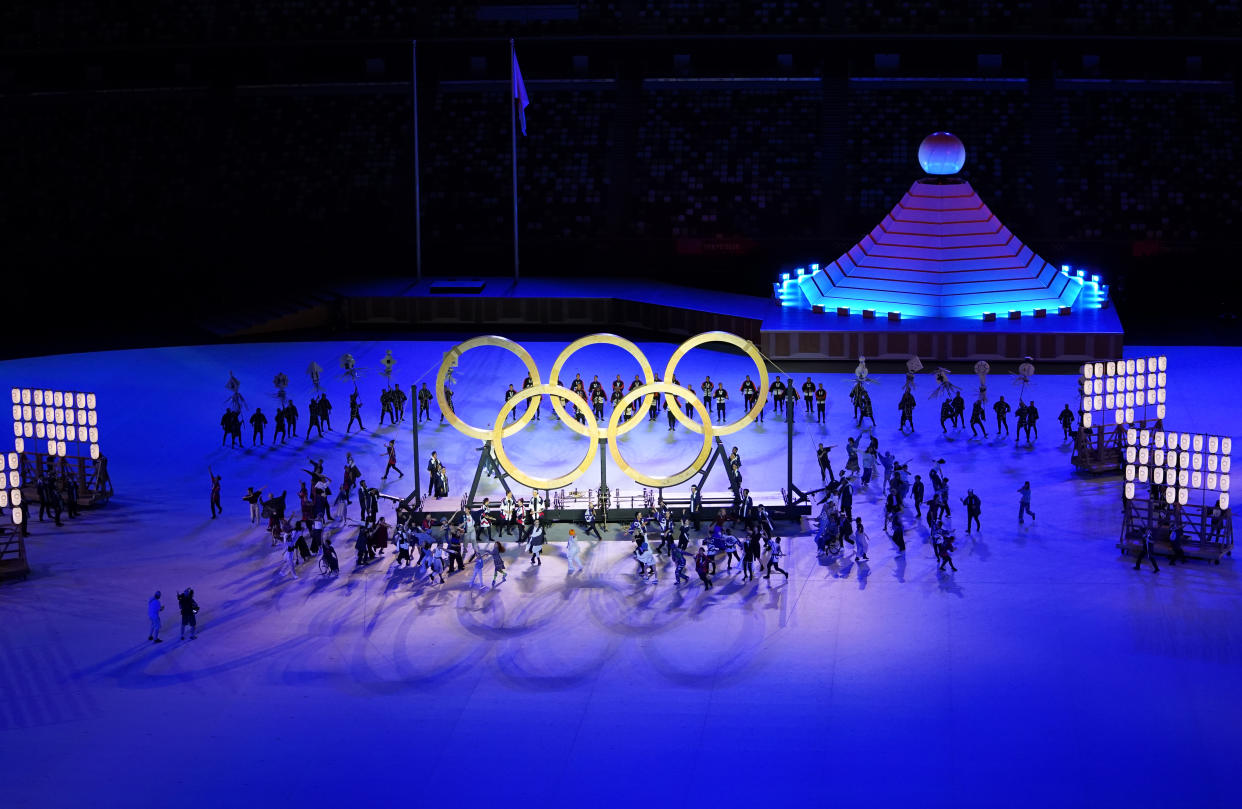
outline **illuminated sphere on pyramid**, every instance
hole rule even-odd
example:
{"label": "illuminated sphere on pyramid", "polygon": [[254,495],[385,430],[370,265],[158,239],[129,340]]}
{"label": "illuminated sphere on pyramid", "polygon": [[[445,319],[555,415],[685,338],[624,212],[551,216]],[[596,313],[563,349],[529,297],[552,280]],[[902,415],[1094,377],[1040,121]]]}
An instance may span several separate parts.
{"label": "illuminated sphere on pyramid", "polygon": [[960,171],[964,165],[966,157],[965,149],[960,139],[948,132],[934,132],[926,137],[920,144],[918,152],[918,160],[924,171],[930,175],[952,175]]}

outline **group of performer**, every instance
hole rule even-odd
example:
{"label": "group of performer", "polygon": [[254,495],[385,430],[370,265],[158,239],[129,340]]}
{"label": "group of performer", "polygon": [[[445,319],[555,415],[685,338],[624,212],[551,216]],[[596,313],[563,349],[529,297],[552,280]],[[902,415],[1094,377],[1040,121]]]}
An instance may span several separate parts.
{"label": "group of performer", "polygon": [[[815,540],[820,557],[834,557],[842,553],[847,545],[853,545],[855,562],[868,562],[869,538],[863,529],[862,520],[853,513],[854,494],[872,483],[874,470],[880,468],[881,494],[884,498],[883,529],[891,539],[899,557],[906,552],[906,519],[909,511],[913,511],[915,520],[925,516],[930,542],[940,569],[957,570],[953,558],[955,535],[950,518],[952,513],[949,479],[944,472],[944,459],[937,459],[927,474],[932,488],[930,498],[921,475],[911,475],[908,462],[898,462],[890,452],[879,453],[877,437],[871,436],[866,447],[859,452],[859,439],[847,439],[848,460],[838,476],[834,477],[828,448],[820,443],[817,453],[822,478],[827,485],[811,494],[820,495]],[[960,499],[966,513],[966,534],[981,532],[982,500],[972,488]],[[1019,522],[1023,522],[1023,511],[1034,519],[1030,509],[1030,487],[1028,482],[1020,491]]]}
{"label": "group of performer", "polygon": [[[219,422],[223,431],[222,446],[244,447],[243,420],[248,421],[252,429],[251,446],[266,445],[266,430],[270,419],[260,406],[255,408],[248,418],[243,417],[240,404],[229,404]],[[274,412],[271,445],[287,443],[288,437],[298,437],[299,411],[292,399],[284,399]],[[325,392],[317,392],[308,402],[309,421],[306,431],[305,440],[323,436],[324,430],[332,431],[331,418],[332,405]],[[405,420],[405,405],[409,398],[399,386],[390,386],[381,390],[379,425],[396,424]],[[349,397],[350,418],[345,431],[349,433],[357,423],[359,431],[365,430],[362,420],[363,404],[359,393],[356,389]],[[430,420],[429,406],[432,396],[425,384],[419,394],[420,421],[424,415]]]}
{"label": "group of performer", "polygon": [[[645,384],[638,374],[627,384],[618,373],[607,388],[596,374],[588,384],[578,372],[567,387],[589,403],[592,417],[598,422],[605,422],[612,412],[607,407],[616,408],[626,395]],[[783,383],[778,375],[770,385],[769,394],[773,414],[792,413],[801,390],[807,416],[819,423],[826,423],[827,393],[822,382],[817,385],[808,377],[799,390],[792,377]],[[709,374],[698,386],[703,404],[716,423],[726,423],[728,419],[729,390],[722,381],[714,381]],[[663,394],[653,395],[648,410],[648,421],[656,421],[662,411],[667,412],[668,430],[675,431],[677,419],[668,409],[668,400]],[[758,400],[759,387],[747,374],[738,389],[745,413],[754,408]],[[541,420],[541,397],[535,397],[522,411],[515,407],[509,417],[516,422],[528,409],[534,408],[534,419]],[[694,417],[694,408],[684,397],[672,396],[675,406],[684,409],[687,416]],[[562,399],[570,416],[585,424],[586,416],[568,400]],[[636,400],[628,404],[623,415],[627,419],[635,417],[642,401]],[[511,383],[504,392],[505,403],[519,393]],[[523,390],[533,386],[534,381],[527,375],[522,386]],[[759,409],[755,419],[762,423],[765,419],[765,409]],[[682,382],[674,376],[671,383],[682,387]],[[563,380],[558,380],[558,385],[566,387]],[[653,381],[663,381],[657,374]]]}

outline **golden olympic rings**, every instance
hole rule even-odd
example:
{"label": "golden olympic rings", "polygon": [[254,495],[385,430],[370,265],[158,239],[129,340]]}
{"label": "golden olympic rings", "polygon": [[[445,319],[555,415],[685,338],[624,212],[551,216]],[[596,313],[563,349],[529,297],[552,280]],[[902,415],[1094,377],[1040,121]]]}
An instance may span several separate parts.
{"label": "golden olympic rings", "polygon": [[[536,386],[540,384],[539,371],[531,355],[521,344],[500,336],[489,335],[476,337],[456,345],[445,354],[438,373],[435,386],[435,396],[441,412],[453,427],[464,434],[480,440],[487,440],[493,438],[493,431],[485,428],[474,427],[457,416],[453,407],[449,406],[444,395],[444,382],[449,372],[455,367],[460,356],[469,350],[483,346],[490,346],[504,349],[517,356],[525,366],[532,381]],[[504,429],[504,436],[509,436],[521,430],[535,416],[536,408],[528,407],[525,413],[516,421]]]}
{"label": "golden olympic rings", "polygon": [[[710,454],[713,437],[734,434],[753,421],[767,402],[770,381],[763,358],[752,342],[727,332],[715,331],[698,334],[686,340],[675,350],[666,367],[663,381],[655,381],[650,363],[636,344],[616,335],[601,333],[584,336],[563,349],[554,364],[550,383],[542,384],[537,366],[528,351],[515,341],[492,335],[476,337],[455,346],[445,354],[436,379],[435,394],[438,405],[450,424],[465,435],[491,442],[498,463],[515,480],[534,489],[549,490],[567,485],[586,471],[598,451],[600,428],[592,417],[585,425],[570,417],[560,400],[569,399],[584,416],[593,411],[583,396],[558,384],[560,374],[571,355],[589,345],[612,345],[623,349],[638,361],[645,383],[626,394],[613,409],[606,432],[610,453],[625,474],[643,485],[659,488],[674,486],[694,476]],[[713,341],[739,347],[755,364],[760,376],[755,405],[732,423],[717,427],[712,424],[709,410],[692,390],[672,383],[677,365],[691,349]],[[457,416],[444,397],[444,383],[463,353],[483,345],[505,349],[522,360],[534,385],[511,396],[498,413],[491,430],[470,425]],[[524,428],[533,419],[536,409],[528,406],[520,418],[506,426],[505,418],[523,401],[547,394],[560,421],[592,442],[583,461],[569,473],[556,478],[541,478],[527,474],[511,462],[503,448],[503,440]],[[703,444],[697,457],[683,470],[670,476],[654,477],[637,471],[620,455],[617,439],[638,425],[642,413],[649,409],[655,396],[662,394],[675,418],[692,431],[703,436]],[[702,425],[697,424],[678,406],[677,398],[684,398],[702,419]],[[642,402],[632,417],[621,423],[625,408],[640,398]]]}
{"label": "golden olympic rings", "polygon": [[[543,394],[550,394],[553,402],[557,402],[559,397],[567,398],[584,413],[589,411],[586,401],[574,391],[553,384],[535,384],[511,397],[501,408],[496,418],[490,437],[497,461],[518,482],[533,489],[551,490],[562,487],[575,480],[584,473],[596,456],[600,435],[598,426],[594,419],[589,419],[585,427],[587,436],[591,439],[587,454],[581,463],[567,474],[554,478],[542,478],[529,475],[511,463],[502,445],[505,432],[505,420],[511,411],[522,401]],[[610,423],[610,435],[615,425]],[[529,414],[535,408],[527,408]]]}
{"label": "golden olympic rings", "polygon": [[[648,360],[636,344],[617,335],[606,333],[599,333],[583,337],[573,342],[562,351],[553,365],[550,382],[554,384],[560,384],[560,373],[568,359],[579,350],[590,345],[612,345],[623,349],[636,359],[640,366],[646,385],[650,385],[654,380],[653,372]],[[650,406],[654,394],[648,393],[631,418],[621,425],[617,435],[621,435],[630,431],[640,423],[642,415]],[[587,428],[577,421],[569,417],[558,397],[552,397],[552,405],[561,421],[581,435],[587,435]],[[588,407],[586,413],[592,410]]]}
{"label": "golden olympic rings", "polygon": [[[750,410],[737,420],[722,426],[714,426],[714,431],[717,436],[729,435],[737,432],[752,422],[759,414],[766,403],[769,390],[769,379],[767,370],[762,356],[752,342],[731,333],[720,331],[700,333],[688,339],[677,348],[670,359],[665,371],[664,379],[670,380],[674,378],[676,366],[690,350],[705,343],[718,342],[729,344],[741,349],[755,363],[760,379],[755,403]],[[677,408],[670,406],[670,409],[682,424],[694,432],[700,432],[701,428]],[[710,424],[710,418],[705,420],[705,424]]]}
{"label": "golden olympic rings", "polygon": [[[696,395],[687,388],[662,381],[641,386],[630,392],[620,400],[611,415],[608,426],[608,446],[611,456],[626,475],[645,486],[664,488],[677,485],[689,479],[698,471],[711,453],[713,436],[713,428],[710,414]],[[660,477],[650,476],[635,470],[621,455],[616,438],[619,434],[617,422],[627,406],[649,389],[654,393],[662,393],[685,398],[700,416],[703,422],[703,443],[697,456],[685,469],[672,475]],[[677,400],[669,400],[669,411],[678,412]]]}

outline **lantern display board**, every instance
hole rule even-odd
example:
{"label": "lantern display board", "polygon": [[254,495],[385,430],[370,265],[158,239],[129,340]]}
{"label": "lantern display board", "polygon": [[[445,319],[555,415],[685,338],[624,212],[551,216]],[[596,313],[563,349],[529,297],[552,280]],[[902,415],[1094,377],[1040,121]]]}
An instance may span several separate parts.
{"label": "lantern display board", "polygon": [[1233,538],[1230,508],[1231,456],[1231,437],[1181,432],[1128,428],[1124,435],[1123,529],[1119,546],[1125,551],[1139,548],[1145,532],[1149,530],[1158,550],[1168,551],[1173,533],[1180,534],[1186,555],[1219,562],[1220,557],[1231,553]]}
{"label": "lantern display board", "polygon": [[0,577],[17,576],[25,578],[29,571],[26,550],[20,527],[25,517],[22,507],[23,497],[21,485],[20,460],[16,451],[0,455],[0,513],[7,512],[7,517],[0,526]]}
{"label": "lantern display board", "polygon": [[14,447],[20,459],[20,472],[25,484],[24,493],[27,498],[38,500],[38,479],[43,475],[62,485],[64,476],[71,472],[77,480],[79,491],[79,506],[89,506],[105,502],[113,494],[105,458],[100,449],[97,403],[95,393],[31,388],[12,388],[11,393],[13,421]]}
{"label": "lantern display board", "polygon": [[1167,358],[1163,355],[1144,358],[1088,363],[1081,366],[1079,380],[1079,425],[1071,461],[1079,471],[1095,472],[1120,471],[1122,467],[1124,432],[1128,428],[1159,430],[1165,416]]}

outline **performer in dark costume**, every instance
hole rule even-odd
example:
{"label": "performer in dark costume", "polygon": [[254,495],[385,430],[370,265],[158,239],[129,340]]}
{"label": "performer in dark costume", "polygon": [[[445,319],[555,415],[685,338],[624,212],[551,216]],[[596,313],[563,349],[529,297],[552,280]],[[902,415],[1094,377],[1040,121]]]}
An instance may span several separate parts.
{"label": "performer in dark costume", "polygon": [[332,431],[330,420],[330,413],[333,408],[331,403],[325,393],[321,393],[319,398],[320,406],[320,418],[324,429]]}
{"label": "performer in dark costume", "polygon": [[256,438],[258,444],[262,445],[264,442],[264,429],[268,421],[265,415],[262,413],[261,408],[257,408],[249,420],[253,428],[252,441],[252,447],[256,442]]}
{"label": "performer in dark costume", "polygon": [[689,514],[693,520],[695,532],[700,531],[700,515],[702,507],[701,493],[696,485],[691,485],[690,491],[689,508]]}
{"label": "performer in dark costume", "polygon": [[391,423],[395,423],[392,395],[391,389],[384,388],[381,392],[380,396],[381,412],[379,419],[379,426],[383,425],[386,415]]}
{"label": "performer in dark costume", "polygon": [[977,436],[976,426],[981,430],[985,439],[989,436],[986,431],[984,405],[982,399],[977,399],[972,406],[972,412],[970,420],[970,424],[972,431],[972,437]]}
{"label": "performer in dark costume", "polygon": [[347,425],[347,434],[355,421],[359,424],[360,432],[365,429],[361,422],[360,413],[361,404],[359,400],[359,396],[357,391],[350,394],[349,402],[350,414],[349,422]]}
{"label": "performer in dark costume", "polygon": [[770,387],[773,404],[773,413],[783,413],[784,409],[786,392],[786,386],[778,376]]}
{"label": "performer in dark costume", "polygon": [[211,518],[215,519],[219,513],[222,513],[221,496],[221,477],[215,475],[209,466],[209,475],[211,482],[210,498]]}
{"label": "performer in dark costume", "polygon": [[604,420],[604,407],[607,400],[602,387],[593,389],[591,396],[592,411],[596,421]]}
{"label": "performer in dark costume", "polygon": [[[515,396],[517,395],[517,392],[512,384],[510,384],[504,394],[504,400],[506,403]],[[516,406],[510,411],[510,418],[516,422],[519,417]]]}
{"label": "performer in dark costume", "polygon": [[970,535],[972,522],[977,529],[981,532],[981,527],[979,519],[981,512],[981,501],[978,495],[974,493],[974,489],[968,489],[968,495],[960,501],[965,505],[967,513],[967,524],[966,533]]}
{"label": "performer in dark costume", "polygon": [[430,404],[434,396],[427,386],[426,382],[423,382],[421,387],[417,394],[418,404],[418,420],[420,423],[425,415],[427,421],[430,421]]}
{"label": "performer in dark costume", "polygon": [[739,389],[743,396],[744,408],[747,412],[753,407],[757,394],[757,387],[747,374]]}
{"label": "performer in dark costume", "polygon": [[280,437],[281,443],[285,443],[286,437],[286,421],[284,408],[278,407],[275,412],[275,424],[273,436],[274,445],[278,436]]}
{"label": "performer in dark costume", "polygon": [[598,539],[602,539],[596,524],[596,516],[593,507],[588,504],[584,514],[584,535],[593,535]]}
{"label": "performer in dark costume", "polygon": [[715,401],[718,420],[722,423],[726,421],[726,413],[727,401],[729,397],[727,391],[721,382],[713,393]]}
{"label": "performer in dark costume", "polygon": [[965,426],[965,402],[959,390],[952,399],[953,419],[954,426],[960,428]]}
{"label": "performer in dark costume", "polygon": [[[527,400],[527,411],[533,406],[535,409],[535,420],[541,420],[541,396],[537,396]],[[525,377],[523,384],[523,391],[535,385],[532,379],[529,375]]]}
{"label": "performer in dark costume", "polygon": [[297,426],[297,422],[299,417],[299,413],[294,402],[290,400],[286,408],[286,421],[288,426],[289,434],[294,437],[298,437]]}
{"label": "performer in dark costume", "polygon": [[835,477],[833,472],[829,455],[830,450],[836,445],[826,447],[821,442],[817,448],[816,453],[817,461],[821,474],[821,484]]}
{"label": "performer in dark costume", "polygon": [[809,416],[812,412],[812,404],[816,387],[809,376],[801,388],[805,405],[805,411]]}
{"label": "performer in dark costume", "polygon": [[397,421],[404,421],[404,405],[409,398],[399,386],[394,386],[392,390],[392,399]]}
{"label": "performer in dark costume", "polygon": [[229,441],[233,434],[232,426],[234,411],[230,409],[226,409],[220,420],[220,424],[223,431],[222,446]]}
{"label": "performer in dark costume", "polygon": [[321,418],[321,406],[318,398],[312,398],[308,406],[309,420],[307,435],[307,441],[311,437],[310,433],[312,429],[316,429],[320,438],[323,434],[323,428]]}
{"label": "performer in dark costume", "polygon": [[826,407],[827,393],[822,383],[820,383],[814,394],[816,405],[817,419],[817,423],[826,423]]}
{"label": "performer in dark costume", "polygon": [[873,428],[875,425],[872,402],[870,397],[866,390],[861,390],[859,396],[859,412],[857,426],[861,427],[863,419],[869,419],[872,423]]}
{"label": "performer in dark costume", "polygon": [[951,399],[946,399],[942,401],[940,411],[940,421],[943,433],[947,433],[946,421],[953,423],[956,427],[953,405]]}
{"label": "performer in dark costume", "polygon": [[1038,423],[1039,412],[1033,400],[1027,406],[1026,435],[1028,444],[1033,443],[1031,434],[1034,430],[1034,439],[1038,438]]}
{"label": "performer in dark costume", "polygon": [[387,461],[385,471],[382,478],[386,480],[389,470],[394,470],[398,472],[400,478],[404,477],[403,472],[396,466],[396,459],[395,440],[390,440],[386,445]]}
{"label": "performer in dark costume", "polygon": [[1073,430],[1074,415],[1067,403],[1058,416],[1058,420],[1063,429],[1063,436],[1065,441],[1071,441]]}
{"label": "performer in dark costume", "polygon": [[1024,430],[1026,430],[1029,444],[1029,428],[1028,424],[1029,410],[1025,402],[1020,399],[1019,405],[1015,411],[1017,420],[1015,432],[1015,444],[1017,444],[1021,437]]}
{"label": "performer in dark costume", "polygon": [[[447,410],[451,412],[453,411],[453,401],[454,391],[446,386],[444,390],[444,397]],[[442,423],[445,419],[445,413],[442,411],[440,415],[440,420]]]}
{"label": "performer in dark costume", "polygon": [[1002,394],[993,406],[996,418],[998,438],[1003,428],[1005,437],[1009,435],[1009,429],[1007,421],[1007,416],[1011,409],[1009,404],[1005,400]]}
{"label": "performer in dark costume", "polygon": [[710,376],[706,376],[704,381],[700,385],[700,389],[702,393],[703,403],[710,411],[712,400],[716,385],[711,382]]}
{"label": "performer in dark costume", "polygon": [[436,478],[441,465],[436,451],[432,451],[427,466],[427,471],[429,475],[429,485],[427,495],[429,497],[433,496],[436,491]]}
{"label": "performer in dark costume", "polygon": [[898,429],[904,433],[904,428],[908,423],[911,433],[915,432],[912,417],[913,409],[917,406],[917,401],[910,390],[906,390],[903,394],[899,402],[898,408],[901,413],[901,421]]}

